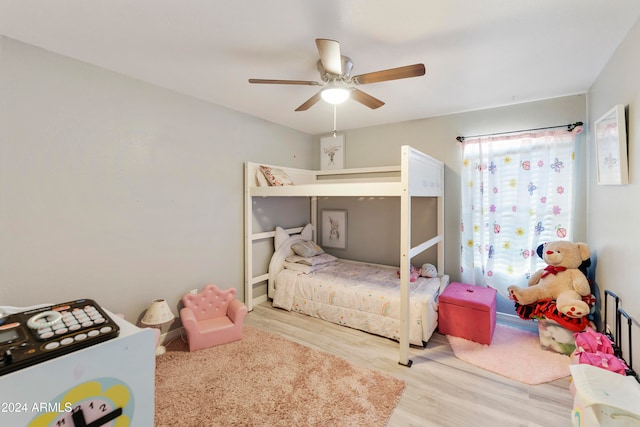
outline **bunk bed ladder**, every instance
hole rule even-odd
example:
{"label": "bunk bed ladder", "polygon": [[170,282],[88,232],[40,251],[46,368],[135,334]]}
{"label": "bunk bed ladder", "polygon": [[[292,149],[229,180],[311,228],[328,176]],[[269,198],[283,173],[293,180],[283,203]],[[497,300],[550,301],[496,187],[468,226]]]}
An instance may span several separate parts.
{"label": "bunk bed ladder", "polygon": [[253,246],[252,229],[252,218],[250,214],[252,203],[252,198],[249,192],[249,183],[251,179],[248,166],[245,162],[244,167],[244,250],[244,274],[244,302],[249,312],[253,310],[253,288],[252,277],[253,273],[252,268]]}

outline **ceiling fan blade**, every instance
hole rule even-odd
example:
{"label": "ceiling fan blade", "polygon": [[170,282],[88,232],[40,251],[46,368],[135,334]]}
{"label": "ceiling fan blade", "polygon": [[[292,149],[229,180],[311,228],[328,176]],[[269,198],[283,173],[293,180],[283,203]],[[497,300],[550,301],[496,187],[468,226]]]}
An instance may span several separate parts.
{"label": "ceiling fan blade", "polygon": [[322,66],[324,70],[331,74],[340,75],[342,74],[342,62],[339,42],[328,39],[316,39],[316,45],[319,53]]}
{"label": "ceiling fan blade", "polygon": [[366,84],[414,77],[423,76],[426,72],[424,64],[416,64],[412,65],[374,72],[367,73],[353,77],[353,81],[358,84]]}
{"label": "ceiling fan blade", "polygon": [[277,84],[300,85],[320,85],[320,83],[315,81],[293,80],[285,80],[263,79],[248,79],[249,83],[260,84]]}
{"label": "ceiling fan blade", "polygon": [[351,91],[351,98],[360,103],[372,109],[376,109],[384,105],[384,102],[366,93],[357,89],[353,88]]}
{"label": "ceiling fan blade", "polygon": [[315,105],[317,102],[321,100],[321,98],[320,91],[306,101],[295,110],[296,111],[304,111],[308,110],[311,106]]}

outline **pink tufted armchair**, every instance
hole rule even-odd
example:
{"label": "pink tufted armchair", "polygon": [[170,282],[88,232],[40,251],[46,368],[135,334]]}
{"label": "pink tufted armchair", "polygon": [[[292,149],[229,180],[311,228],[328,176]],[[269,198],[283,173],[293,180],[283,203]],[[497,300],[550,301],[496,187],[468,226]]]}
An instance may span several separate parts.
{"label": "pink tufted armchair", "polygon": [[247,312],[246,306],[236,298],[236,289],[221,290],[216,285],[207,285],[200,293],[196,294],[189,293],[182,298],[184,306],[180,312],[180,317],[187,336],[190,352],[242,339],[243,322]]}

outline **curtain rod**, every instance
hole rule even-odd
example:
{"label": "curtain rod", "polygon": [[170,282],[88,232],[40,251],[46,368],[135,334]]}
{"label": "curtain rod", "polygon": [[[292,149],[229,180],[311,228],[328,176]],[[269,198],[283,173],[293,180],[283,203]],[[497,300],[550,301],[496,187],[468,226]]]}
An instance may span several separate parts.
{"label": "curtain rod", "polygon": [[501,135],[518,132],[524,132],[542,130],[553,129],[558,128],[567,127],[567,131],[572,132],[577,126],[583,126],[583,122],[579,121],[578,122],[572,123],[565,125],[561,125],[546,127],[537,128],[514,131],[505,132],[488,134],[467,136],[469,137],[459,136],[455,138],[460,142],[464,142],[465,138],[471,138],[488,136]]}

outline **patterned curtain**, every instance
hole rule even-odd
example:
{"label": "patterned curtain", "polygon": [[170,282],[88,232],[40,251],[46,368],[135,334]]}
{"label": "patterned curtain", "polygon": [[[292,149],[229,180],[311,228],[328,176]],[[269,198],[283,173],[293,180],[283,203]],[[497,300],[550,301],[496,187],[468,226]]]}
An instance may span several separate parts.
{"label": "patterned curtain", "polygon": [[574,230],[575,144],[576,135],[581,129],[570,132],[565,129],[521,132],[505,135],[471,138],[465,139],[463,143],[461,236],[461,276],[464,283],[494,287],[503,297],[508,297],[507,287],[514,284],[525,288],[530,275],[546,264],[536,255],[536,248],[542,243],[554,240],[572,240]]}

